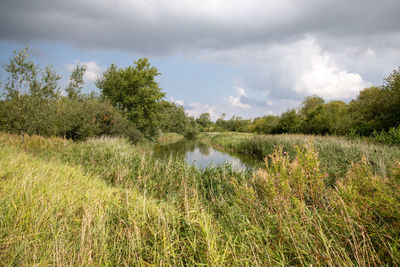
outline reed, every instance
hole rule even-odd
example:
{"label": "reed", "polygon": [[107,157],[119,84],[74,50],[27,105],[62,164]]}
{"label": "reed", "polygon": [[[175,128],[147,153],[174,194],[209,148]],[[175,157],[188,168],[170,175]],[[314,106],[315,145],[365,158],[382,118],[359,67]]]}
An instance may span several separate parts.
{"label": "reed", "polygon": [[237,172],[228,166],[221,166],[200,171],[188,165],[180,158],[172,158],[167,161],[153,159],[149,145],[132,145],[123,139],[101,138],[78,143],[60,139],[0,134],[0,264],[7,265],[90,265],[241,265],[249,266],[304,265],[351,266],[398,265],[400,257],[400,162],[394,163],[386,169],[384,175],[378,174],[366,156],[348,166],[346,174],[331,187],[323,182],[329,174],[320,165],[321,153],[317,143],[309,142],[295,146],[289,151],[278,143],[266,161],[266,168],[253,173]]}

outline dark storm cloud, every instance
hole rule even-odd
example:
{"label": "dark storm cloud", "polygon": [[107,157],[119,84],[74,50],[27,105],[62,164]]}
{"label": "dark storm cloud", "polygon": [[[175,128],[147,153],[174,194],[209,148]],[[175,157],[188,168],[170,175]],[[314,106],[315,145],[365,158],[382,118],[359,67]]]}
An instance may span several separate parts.
{"label": "dark storm cloud", "polygon": [[400,1],[396,0],[364,1],[360,0],[346,1],[325,1],[315,0],[293,1],[176,1],[169,0],[159,1],[144,0],[128,1],[109,1],[77,0],[65,1],[43,0],[34,1],[10,0],[2,0],[0,12],[0,39],[25,43],[40,40],[61,41],[71,43],[79,47],[107,49],[112,48],[131,52],[166,53],[183,50],[216,50],[234,48],[252,44],[265,44],[277,42],[290,42],[299,38],[305,34],[321,34],[335,38],[346,38],[346,36],[380,36],[400,31],[400,20],[398,14],[400,7]]}

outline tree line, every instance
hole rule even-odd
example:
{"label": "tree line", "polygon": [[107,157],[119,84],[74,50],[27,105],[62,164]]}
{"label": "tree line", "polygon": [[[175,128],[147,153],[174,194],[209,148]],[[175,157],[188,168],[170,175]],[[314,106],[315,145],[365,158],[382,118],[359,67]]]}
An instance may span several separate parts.
{"label": "tree line", "polygon": [[224,114],[214,122],[211,121],[209,113],[204,113],[200,115],[197,121],[202,131],[229,131],[262,133],[266,134],[297,133],[322,135],[372,136],[378,141],[385,143],[400,145],[400,68],[395,70],[386,78],[381,86],[373,86],[362,90],[355,99],[347,103],[338,100],[327,102],[322,98],[317,95],[308,96],[304,99],[299,107],[289,109],[285,112],[279,115],[270,115],[256,118],[252,120],[234,116],[230,119],[226,119]]}
{"label": "tree line", "polygon": [[323,98],[316,95],[306,97],[299,107],[290,109],[279,115],[271,115],[249,119],[234,116],[228,120],[224,114],[213,123],[209,113],[203,113],[196,119],[187,115],[183,107],[165,99],[165,94],[159,86],[157,78],[161,73],[145,58],[134,61],[132,66],[121,68],[112,63],[95,83],[99,90],[99,94],[92,93],[86,94],[82,93],[86,66],[78,64],[71,72],[68,85],[62,89],[60,85],[61,76],[54,71],[51,66],[41,67],[32,61],[28,48],[13,52],[15,53],[3,67],[8,76],[1,82],[0,109],[0,130],[13,133],[48,136],[59,136],[75,140],[80,140],[93,136],[107,135],[128,137],[133,143],[145,138],[154,140],[161,132],[174,132],[193,138],[198,131],[221,131],[248,132],[269,134],[296,133],[327,135],[373,136],[377,141],[392,144],[400,144],[400,68],[394,71],[386,78],[381,86],[375,86],[363,89],[356,98],[348,103],[341,101],[325,102]]}
{"label": "tree line", "polygon": [[196,132],[196,123],[194,118],[188,117],[182,107],[165,100],[165,94],[155,79],[160,74],[156,68],[151,66],[148,60],[144,58],[135,61],[133,65],[125,68],[118,68],[114,63],[98,78],[95,84],[100,90],[100,94],[91,93],[87,94],[82,93],[84,82],[84,77],[87,67],[79,64],[71,72],[68,85],[62,90],[60,83],[61,76],[54,71],[51,66],[41,67],[32,61],[28,48],[13,52],[15,53],[3,67],[8,76],[1,84],[0,109],[0,130],[12,133],[47,136],[59,136],[75,140],[80,140],[93,136],[107,135],[114,136],[122,136],[136,142],[144,138],[154,139],[162,132],[175,132],[190,136]]}

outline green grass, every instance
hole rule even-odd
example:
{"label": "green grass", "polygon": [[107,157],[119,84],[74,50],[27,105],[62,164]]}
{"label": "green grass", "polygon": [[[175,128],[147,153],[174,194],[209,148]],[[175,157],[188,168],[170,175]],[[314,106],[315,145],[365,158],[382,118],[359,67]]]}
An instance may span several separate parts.
{"label": "green grass", "polygon": [[211,168],[201,171],[187,165],[180,158],[172,158],[166,162],[153,159],[149,145],[133,146],[124,140],[106,138],[77,143],[57,138],[45,138],[0,134],[0,265],[10,266],[55,265],[166,265],[236,265],[244,266],[309,265],[345,266],[400,265],[400,162],[385,169],[385,175],[379,175],[365,158],[356,164],[349,164],[347,173],[332,187],[323,182],[328,175],[320,166],[320,155],[315,144],[309,143],[294,148],[289,157],[279,146],[270,155],[266,169],[252,173],[238,173],[226,166]]}
{"label": "green grass", "polygon": [[329,174],[326,183],[332,185],[340,178],[345,176],[351,166],[351,162],[359,162],[364,156],[375,174],[383,176],[387,175],[388,171],[395,161],[400,159],[400,148],[396,147],[369,143],[364,140],[349,140],[342,137],[326,136],[318,136],[286,134],[280,135],[261,135],[245,133],[221,133],[207,138],[215,145],[238,152],[252,154],[261,159],[265,158],[276,150],[280,145],[284,152],[288,153],[292,160],[296,155],[295,147],[310,142],[314,144],[319,153],[319,158],[321,162],[321,167]]}
{"label": "green grass", "polygon": [[162,134],[157,139],[157,143],[159,143],[161,145],[165,145],[176,142],[184,138],[184,136],[180,134],[176,133],[164,133]]}

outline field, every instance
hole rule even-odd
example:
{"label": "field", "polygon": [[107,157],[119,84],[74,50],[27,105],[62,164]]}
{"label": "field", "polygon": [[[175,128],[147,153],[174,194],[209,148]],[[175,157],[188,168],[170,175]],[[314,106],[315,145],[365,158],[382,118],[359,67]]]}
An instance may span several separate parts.
{"label": "field", "polygon": [[330,137],[312,137],[291,135],[277,136],[259,136],[227,133],[204,138],[217,145],[245,153],[252,153],[262,158],[268,155],[265,169],[253,173],[235,172],[226,165],[201,171],[186,165],[182,159],[172,158],[166,162],[153,159],[150,144],[134,145],[123,139],[107,138],[90,139],[84,142],[74,142],[62,139],[4,134],[0,135],[0,265],[10,266],[55,265],[116,265],[238,265],[242,266],[311,265],[345,266],[400,265],[400,152],[398,148],[374,145]]}

